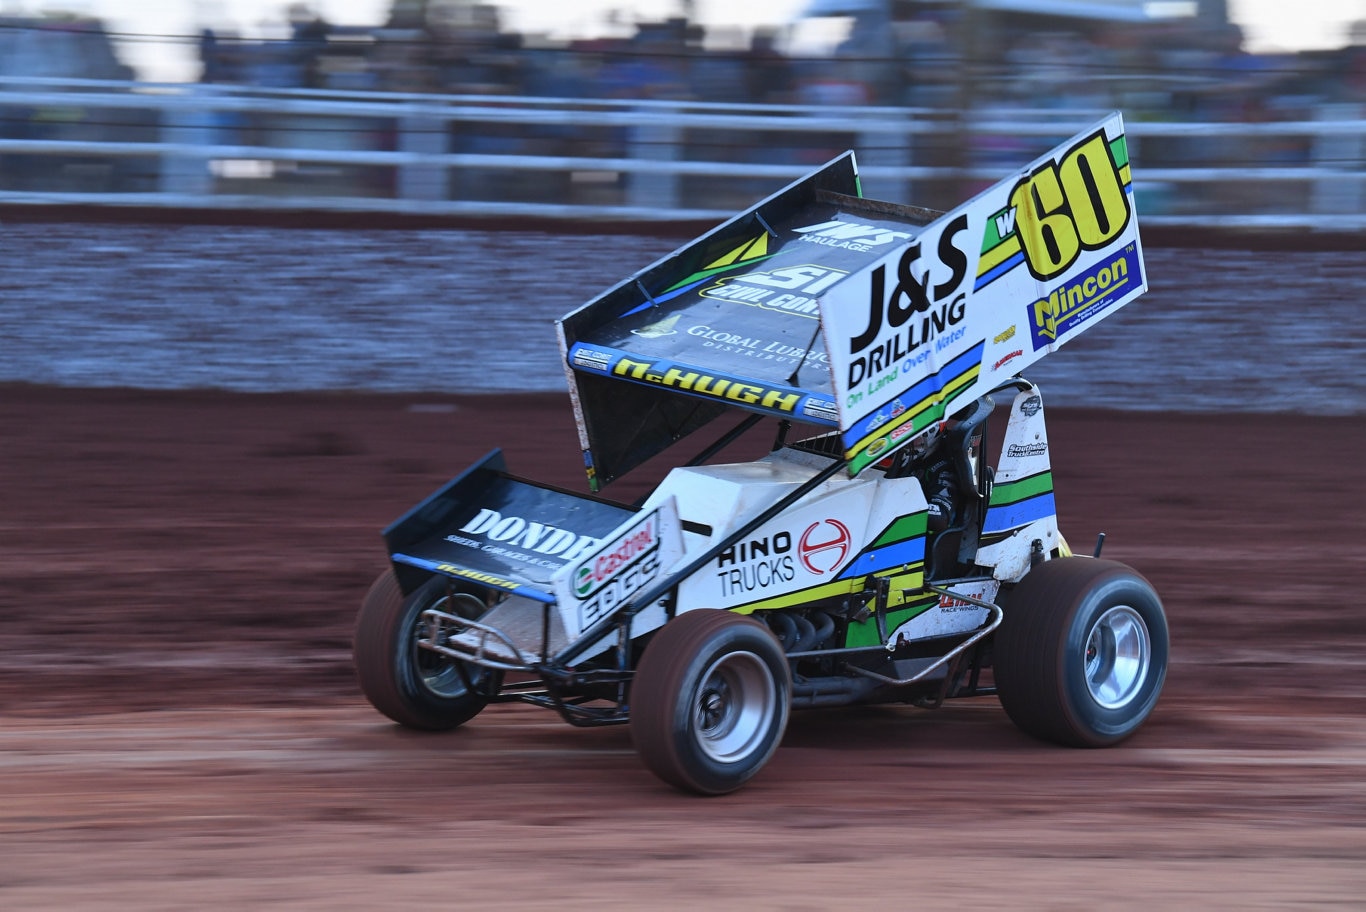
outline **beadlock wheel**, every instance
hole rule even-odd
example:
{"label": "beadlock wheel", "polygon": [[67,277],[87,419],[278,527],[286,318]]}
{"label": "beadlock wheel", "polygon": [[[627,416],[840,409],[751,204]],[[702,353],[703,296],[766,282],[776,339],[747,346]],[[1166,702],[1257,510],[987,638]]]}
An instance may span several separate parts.
{"label": "beadlock wheel", "polygon": [[999,599],[1005,615],[993,643],[993,672],[999,697],[1009,717],[1021,730],[1040,739],[1072,746],[1100,747],[1118,743],[1136,732],[1155,707],[1165,680],[1169,652],[1168,629],[1161,601],[1146,579],[1120,562],[1069,556],[1042,562]]}
{"label": "beadlock wheel", "polygon": [[1148,673],[1151,660],[1151,643],[1147,627],[1139,613],[1127,604],[1109,609],[1098,618],[1087,635],[1085,671],[1087,686],[1092,698],[1102,707],[1112,710],[1125,706],[1137,696]]}
{"label": "beadlock wheel", "polygon": [[739,789],[767,763],[780,742],[788,721],[791,687],[790,669],[781,645],[768,628],[752,619],[723,611],[706,609],[686,612],[668,623],[655,634],[639,663],[630,691],[630,724],[633,741],[644,764],[662,780],[682,790],[704,795],[721,795]]}
{"label": "beadlock wheel", "polygon": [[777,687],[763,660],[752,652],[735,652],[718,658],[705,672],[695,705],[694,728],[699,746],[706,755],[719,763],[732,763],[752,753],[756,745],[766,734],[767,725],[776,712]]}
{"label": "beadlock wheel", "polygon": [[464,593],[448,593],[445,578],[434,577],[405,597],[392,572],[385,572],[374,582],[358,613],[353,642],[353,657],[361,690],[372,705],[395,722],[414,729],[439,730],[455,728],[477,715],[501,686],[501,674],[454,659],[419,646],[417,641],[429,633],[421,614],[430,607],[473,620],[485,610],[480,599]]}

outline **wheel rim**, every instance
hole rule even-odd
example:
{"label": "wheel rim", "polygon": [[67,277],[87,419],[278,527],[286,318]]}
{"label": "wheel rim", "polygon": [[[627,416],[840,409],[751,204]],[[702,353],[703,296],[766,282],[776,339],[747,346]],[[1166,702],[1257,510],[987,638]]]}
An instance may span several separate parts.
{"label": "wheel rim", "polygon": [[777,689],[769,669],[758,655],[748,651],[731,653],[715,660],[708,668],[696,693],[693,711],[694,735],[701,750],[714,761],[728,763],[742,759],[760,747],[767,733],[777,705]]}
{"label": "wheel rim", "polygon": [[1132,607],[1121,605],[1109,609],[1094,622],[1086,638],[1085,670],[1087,686],[1091,696],[1099,705],[1107,709],[1116,709],[1124,706],[1136,698],[1147,676],[1151,658],[1151,640],[1147,626],[1140,614]]}
{"label": "wheel rim", "polygon": [[[417,641],[421,638],[430,638],[432,631],[419,612],[410,640],[414,667],[424,688],[436,696],[450,699],[464,696],[470,691],[465,682],[467,676],[477,685],[480,679],[476,669],[467,669],[463,674],[456,660],[420,646]],[[453,596],[440,598],[427,607],[463,617],[475,616],[483,611],[484,606],[477,598],[465,593],[458,593]]]}

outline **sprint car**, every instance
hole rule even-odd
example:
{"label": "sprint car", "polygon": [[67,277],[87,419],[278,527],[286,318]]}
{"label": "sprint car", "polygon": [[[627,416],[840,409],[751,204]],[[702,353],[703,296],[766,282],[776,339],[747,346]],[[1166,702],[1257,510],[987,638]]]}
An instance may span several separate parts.
{"label": "sprint car", "polygon": [[[1113,113],[950,212],[864,198],[853,152],[845,153],[559,319],[557,330],[591,493],[570,492],[514,474],[496,448],[384,529],[389,565],[362,601],[355,628],[354,659],[362,691],[377,710],[403,726],[436,731],[462,725],[492,703],[515,701],[550,709],[575,726],[627,724],[643,765],[674,788],[707,796],[732,792],[758,773],[780,744],[792,709],[896,701],[932,708],[952,699],[994,695],[1020,730],[1053,743],[1094,747],[1116,744],[1140,728],[1160,696],[1168,659],[1168,630],[1160,598],[1141,574],[1099,554],[1075,555],[1059,532],[1042,393],[1021,371],[1147,290],[1122,118]],[[599,494],[610,483],[720,421],[703,446],[675,461],[644,500],[623,504]],[[727,462],[722,454],[757,433],[766,444],[759,458]],[[989,436],[989,419],[1003,405],[1004,429]]]}

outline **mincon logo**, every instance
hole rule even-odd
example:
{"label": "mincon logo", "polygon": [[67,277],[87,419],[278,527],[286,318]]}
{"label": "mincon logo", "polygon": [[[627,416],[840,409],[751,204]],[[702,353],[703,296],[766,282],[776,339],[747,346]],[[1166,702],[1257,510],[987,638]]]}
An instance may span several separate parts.
{"label": "mincon logo", "polygon": [[861,251],[910,239],[912,235],[907,232],[890,230],[871,225],[843,221],[837,219],[810,226],[794,229],[797,234],[803,235],[802,240],[823,245]]}

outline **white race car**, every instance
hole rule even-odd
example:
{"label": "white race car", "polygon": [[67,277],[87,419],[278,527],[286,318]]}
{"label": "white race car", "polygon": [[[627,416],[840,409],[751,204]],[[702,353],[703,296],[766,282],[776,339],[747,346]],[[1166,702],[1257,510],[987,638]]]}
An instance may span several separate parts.
{"label": "white race car", "polygon": [[[553,488],[511,474],[496,449],[384,530],[391,565],[363,600],[353,654],[363,691],[375,708],[406,727],[439,730],[463,724],[492,702],[520,701],[552,709],[574,725],[628,724],[641,758],[664,782],[699,794],[736,790],[760,770],[782,740],[790,708],[896,701],[934,707],[947,699],[995,694],[1021,730],[1061,745],[1105,746],[1126,738],[1146,720],[1160,695],[1168,659],[1168,631],[1161,600],[1140,573],[1113,561],[1071,554],[1058,529],[1042,396],[1020,371],[1146,290],[1122,118],[1115,113],[949,213],[863,199],[853,152],[845,154],[563,317],[557,325],[590,484],[594,492],[731,412],[741,420],[668,474],[643,503],[627,504]],[[772,450],[756,461],[722,462],[725,447],[767,425]],[[999,443],[986,430],[997,404],[1007,406]]]}

